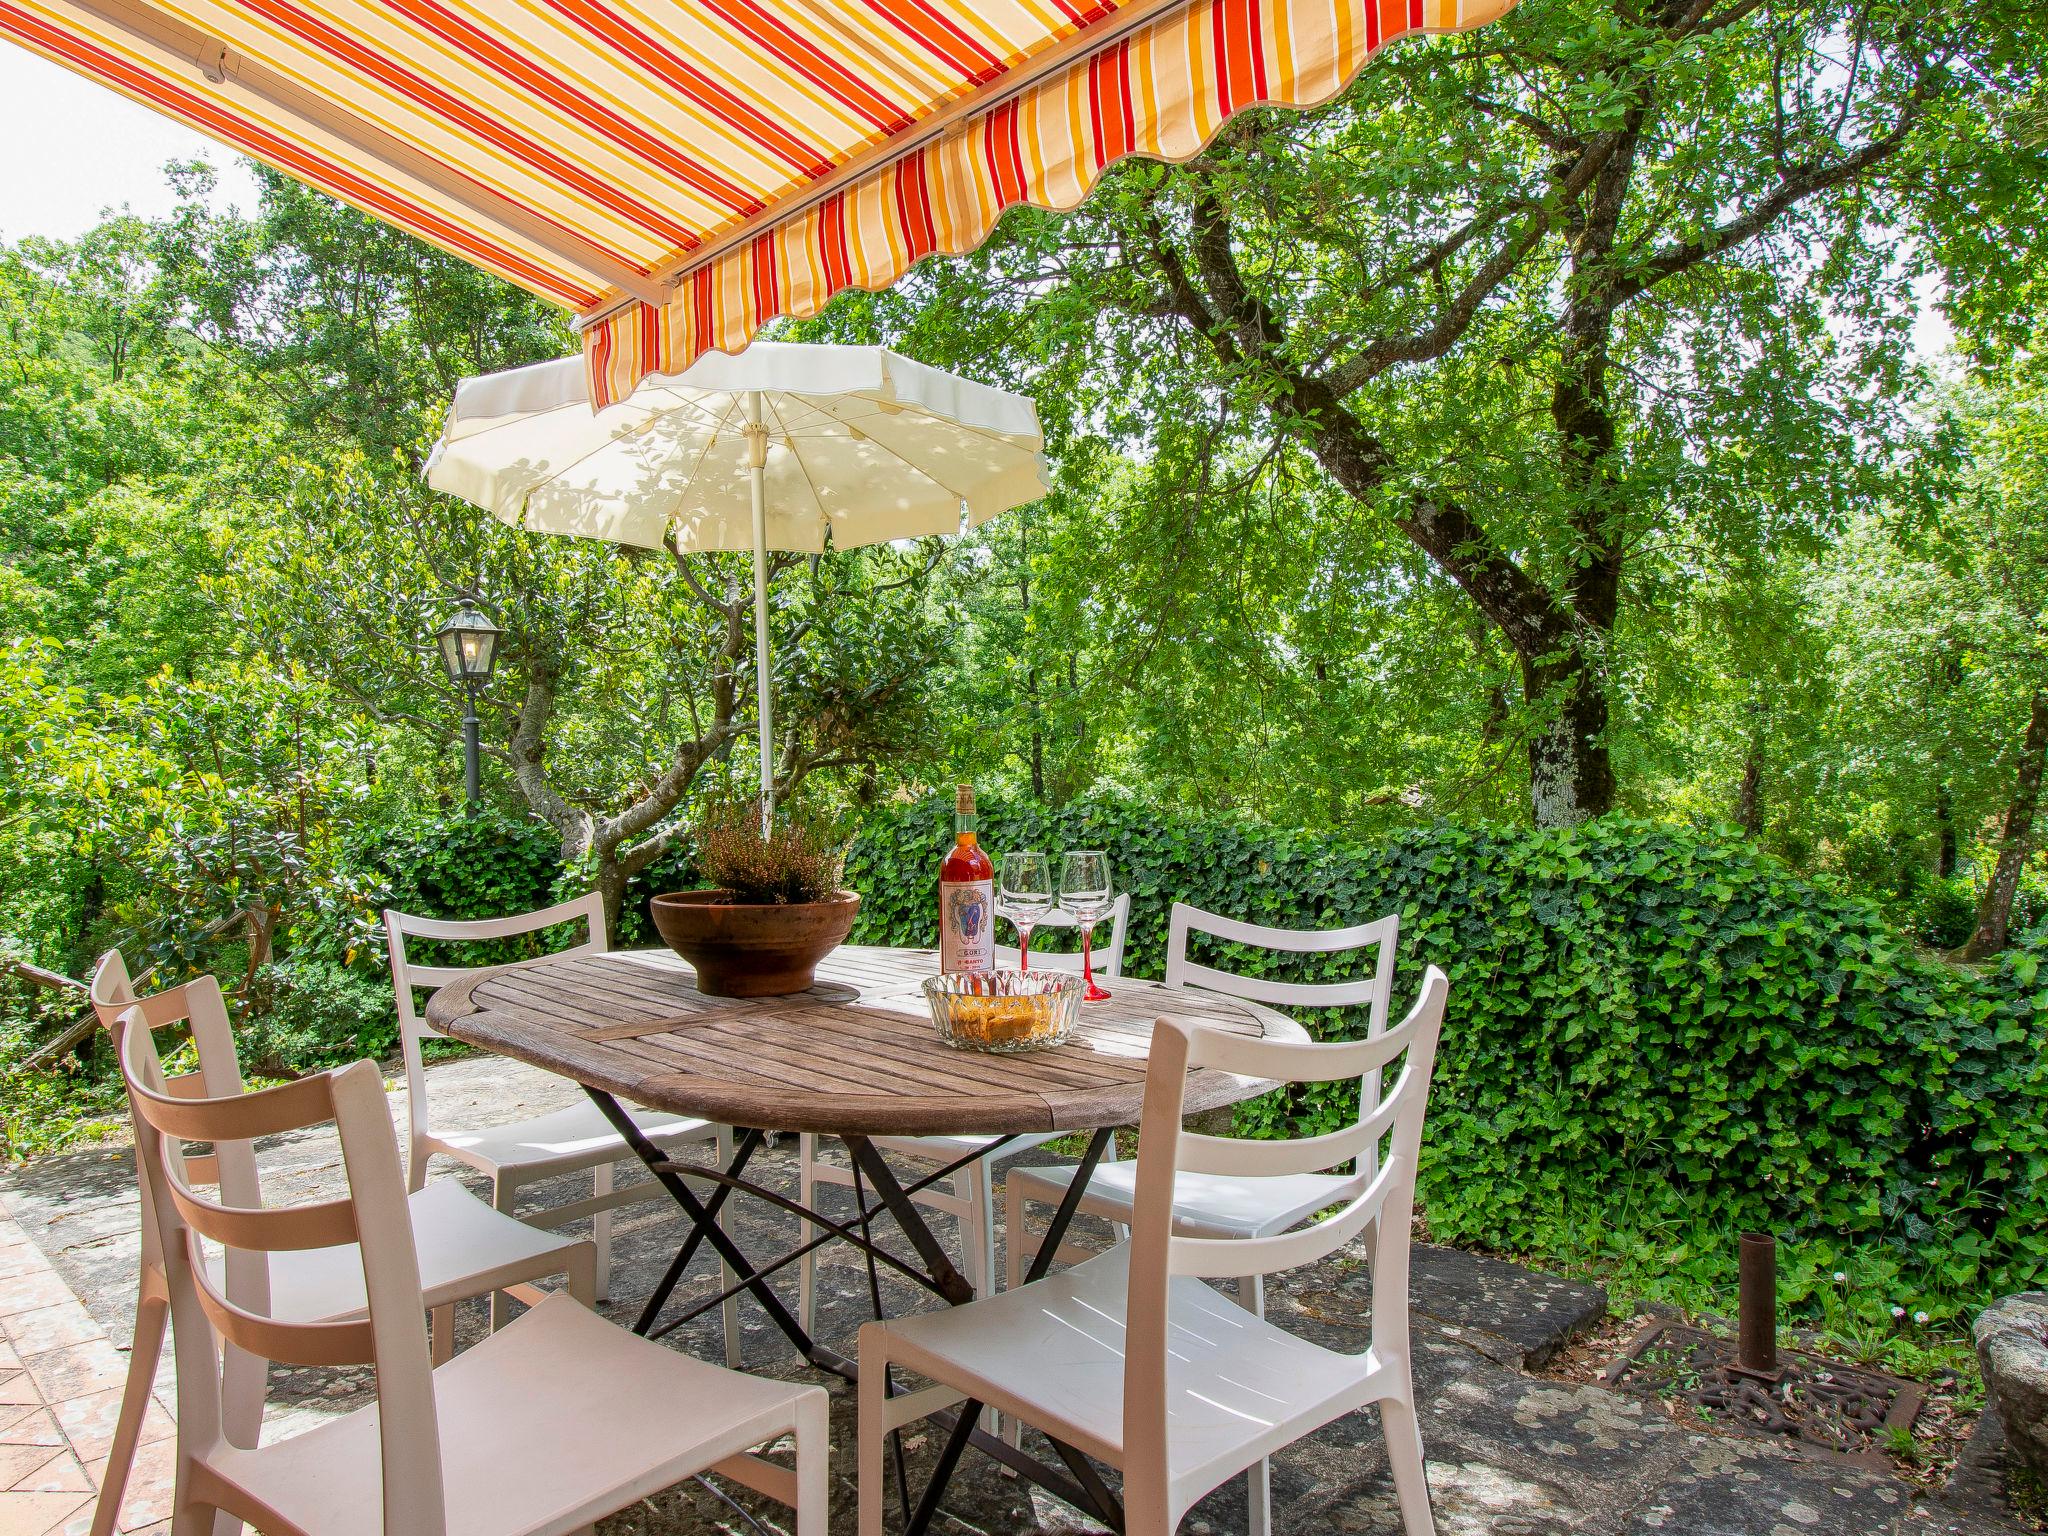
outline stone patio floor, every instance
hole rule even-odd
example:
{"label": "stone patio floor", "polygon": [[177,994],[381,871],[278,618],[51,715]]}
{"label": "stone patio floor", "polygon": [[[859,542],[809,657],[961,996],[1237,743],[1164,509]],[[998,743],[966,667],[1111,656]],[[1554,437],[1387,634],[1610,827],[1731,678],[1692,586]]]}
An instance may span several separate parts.
{"label": "stone patio floor", "polygon": [[[1527,1374],[1607,1307],[1599,1290],[1451,1249],[1418,1248],[1412,1277],[1418,1394],[1437,1528],[1448,1536],[2010,1536],[1994,1442],[1972,1455],[1943,1494],[1923,1498],[1890,1474],[1861,1465],[1803,1459],[1755,1441],[1693,1432],[1625,1394]],[[133,1314],[138,1209],[129,1150],[104,1146],[45,1160],[0,1179],[0,1536],[86,1531],[119,1399]],[[1401,1531],[1372,1410],[1331,1425],[1274,1459],[1275,1530],[1285,1536]],[[995,1536],[1091,1532],[1099,1526],[969,1454],[934,1530]],[[1293,1330],[1339,1350],[1365,1347],[1371,1293],[1363,1261],[1341,1258],[1270,1283],[1268,1314]],[[469,1057],[431,1069],[437,1121],[456,1126],[551,1108],[572,1098],[573,1086],[500,1059]],[[616,1217],[612,1317],[628,1324],[677,1243],[678,1219],[665,1201],[631,1207]],[[606,1536],[746,1536],[750,1520],[693,1482],[633,1506],[600,1527]],[[169,1515],[173,1388],[168,1349],[121,1530],[155,1534]],[[273,1369],[267,1436],[370,1401],[369,1372]],[[331,1133],[308,1132],[267,1144],[261,1157],[272,1198],[293,1201],[340,1188],[341,1168]],[[827,1249],[821,1271],[819,1336],[848,1348],[868,1310],[867,1271],[850,1250]],[[827,1378],[834,1392],[835,1532],[852,1532],[852,1392]],[[743,1304],[746,1368],[772,1375],[807,1376],[763,1313]],[[1233,1481],[1199,1504],[1182,1527],[1191,1536],[1245,1531],[1243,1484]],[[748,1252],[767,1255],[792,1245],[796,1220],[756,1204],[734,1228]],[[718,1360],[716,1311],[670,1336],[673,1345]],[[761,1531],[788,1530],[781,1508],[733,1490]],[[905,1440],[914,1488],[937,1449],[930,1436],[909,1432]],[[716,1268],[700,1259],[678,1297],[713,1295]],[[756,1162],[795,1191],[794,1156],[787,1147]],[[909,1288],[884,1279],[884,1305],[895,1311],[923,1304]],[[460,1325],[465,1342],[484,1330],[482,1304],[467,1305]],[[794,1305],[794,1270],[780,1287]]]}

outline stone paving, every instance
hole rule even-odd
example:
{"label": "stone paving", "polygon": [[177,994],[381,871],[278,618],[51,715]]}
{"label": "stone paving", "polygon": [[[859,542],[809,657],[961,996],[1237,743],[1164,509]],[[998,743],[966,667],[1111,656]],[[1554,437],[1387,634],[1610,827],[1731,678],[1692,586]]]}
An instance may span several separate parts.
{"label": "stone paving", "polygon": [[[1995,1449],[1979,1453],[1951,1496],[1921,1500],[1892,1475],[1865,1466],[1800,1459],[1769,1445],[1686,1430],[1631,1396],[1527,1373],[1606,1310],[1599,1290],[1450,1249],[1418,1249],[1413,1274],[1418,1396],[1438,1530],[1454,1536],[2010,1536]],[[8,1220],[0,1224],[0,1424],[0,1536],[85,1529],[123,1373],[134,1298],[137,1204],[128,1152],[104,1147],[46,1160],[0,1179]],[[1283,1536],[1401,1530],[1372,1410],[1330,1426],[1274,1459],[1275,1530]],[[1092,1522],[969,1455],[935,1531],[1025,1536],[1097,1531]],[[1371,1305],[1365,1264],[1342,1258],[1271,1283],[1268,1313],[1288,1328],[1338,1349],[1364,1348]],[[452,1126],[554,1107],[575,1091],[559,1081],[491,1057],[437,1065],[430,1075],[439,1119]],[[619,1215],[611,1317],[628,1323],[677,1241],[677,1220],[665,1205],[644,1204]],[[749,1519],[692,1482],[624,1510],[601,1528],[606,1536],[741,1536]],[[274,1370],[267,1435],[371,1401],[368,1371],[295,1371]],[[341,1170],[332,1136],[315,1131],[268,1143],[261,1155],[273,1199],[300,1199],[339,1188]],[[850,1250],[824,1250],[819,1335],[846,1348],[869,1307],[867,1271]],[[155,1410],[122,1529],[152,1531],[167,1513],[171,1416]],[[834,1386],[835,1532],[852,1532],[853,1397]],[[750,1303],[742,1307],[746,1367],[773,1375],[805,1375],[765,1316]],[[1241,1483],[1216,1490],[1185,1521],[1187,1536],[1218,1536],[1246,1529]],[[795,1219],[755,1209],[737,1228],[750,1253],[778,1253],[794,1239]],[[716,1311],[670,1336],[676,1346],[719,1359]],[[780,1508],[736,1493],[761,1530],[788,1530]],[[937,1450],[930,1435],[905,1435],[914,1485]],[[700,1260],[678,1299],[713,1295],[715,1268]],[[786,1149],[756,1163],[794,1190],[794,1160]],[[912,1291],[883,1278],[884,1305],[898,1311],[922,1304]],[[462,1337],[477,1337],[485,1321],[480,1303],[463,1310]],[[173,1403],[168,1357],[158,1379],[159,1411]],[[780,1288],[794,1303],[794,1271]]]}

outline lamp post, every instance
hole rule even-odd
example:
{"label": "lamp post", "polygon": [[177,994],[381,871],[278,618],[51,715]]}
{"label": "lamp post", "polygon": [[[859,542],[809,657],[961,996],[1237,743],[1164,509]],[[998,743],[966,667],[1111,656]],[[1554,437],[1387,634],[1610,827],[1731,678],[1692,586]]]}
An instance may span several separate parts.
{"label": "lamp post", "polygon": [[477,691],[489,680],[494,666],[497,643],[502,633],[471,597],[465,596],[435,636],[447,677],[462,687],[465,701],[463,728],[467,803],[473,808],[480,802],[480,740],[476,701]]}

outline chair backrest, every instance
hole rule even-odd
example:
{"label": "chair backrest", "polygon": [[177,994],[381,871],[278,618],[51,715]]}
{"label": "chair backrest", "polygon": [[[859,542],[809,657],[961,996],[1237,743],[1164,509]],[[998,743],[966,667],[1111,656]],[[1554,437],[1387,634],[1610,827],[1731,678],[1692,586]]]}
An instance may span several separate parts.
{"label": "chair backrest", "polygon": [[[1328,1008],[1365,1006],[1368,1014],[1366,1038],[1378,1037],[1387,1027],[1399,930],[1398,912],[1368,923],[1327,930],[1295,930],[1270,927],[1221,916],[1183,903],[1175,903],[1171,911],[1165,982],[1170,987],[1192,986],[1281,1007]],[[1204,934],[1232,942],[1295,954],[1333,954],[1372,950],[1373,967],[1371,975],[1337,982],[1287,982],[1241,974],[1194,962],[1189,956],[1189,941],[1192,934]],[[1380,1073],[1374,1069],[1361,1077],[1362,1110],[1369,1113],[1380,1097]]]}
{"label": "chair backrest", "polygon": [[[197,1002],[194,983],[132,1007],[118,1019],[116,1040],[166,1267],[176,1351],[181,1452],[202,1461],[232,1458],[223,1423],[221,1352],[224,1344],[268,1360],[306,1366],[374,1365],[378,1398],[384,1532],[389,1536],[443,1536],[446,1525],[439,1436],[419,1276],[402,1169],[380,1074],[368,1060],[269,1089],[194,1100],[168,1093],[151,1033]],[[223,1148],[329,1122],[337,1126],[349,1193],[340,1199],[272,1207],[201,1196],[181,1174],[176,1141],[206,1141]],[[223,1291],[206,1268],[201,1238],[222,1246],[232,1269],[241,1258],[267,1266],[269,1253],[359,1244],[368,1318],[342,1322],[289,1322],[247,1303],[230,1281]]]}
{"label": "chair backrest", "polygon": [[[1368,1036],[1384,1032],[1388,1019],[1400,915],[1392,914],[1368,923],[1327,930],[1299,930],[1270,927],[1221,916],[1183,903],[1175,903],[1171,911],[1165,978],[1167,986],[1192,986],[1281,1007],[1328,1008],[1366,1006],[1369,1012]],[[1371,949],[1375,952],[1371,975],[1338,982],[1290,982],[1246,975],[1195,962],[1189,956],[1189,938],[1201,933],[1231,942],[1294,954],[1334,954]]]}
{"label": "chair backrest", "polygon": [[[88,993],[98,1021],[118,1047],[121,1016],[140,1005],[142,1022],[152,1030],[183,1026],[196,1044],[199,1070],[166,1080],[166,1091],[173,1097],[191,1099],[231,1097],[243,1091],[243,1078],[224,1000],[214,979],[207,976],[172,992],[141,1000],[135,994],[127,965],[118,950],[109,950],[97,961]],[[260,1178],[253,1147],[243,1142],[196,1156],[174,1147],[185,1182],[195,1185],[221,1185],[224,1199],[243,1204],[260,1203]],[[150,1191],[138,1157],[137,1174],[142,1206],[141,1241],[144,1262],[160,1272],[164,1266],[152,1212]],[[247,1265],[231,1275],[238,1297],[255,1297],[260,1305],[267,1290],[267,1265]]]}
{"label": "chair backrest", "polygon": [[[1117,895],[1109,916],[1109,930],[1107,940],[1100,939],[1101,928],[1099,923],[1097,941],[1092,944],[1093,967],[1096,975],[1113,979],[1121,976],[1125,944],[1132,899],[1127,892]],[[1081,973],[1082,957],[1078,950],[1071,952],[1040,951],[1034,945],[1032,963],[1050,971]],[[1034,926],[1034,937],[1047,931],[1076,929],[1078,925],[1070,915],[1055,908]],[[1019,948],[996,944],[994,964],[999,968],[1015,968],[1020,962]]]}
{"label": "chair backrest", "polygon": [[[1125,1447],[1158,1447],[1157,1465],[1126,1464],[1125,1479],[1164,1479],[1169,1349],[1167,1290],[1170,1277],[1235,1278],[1300,1267],[1327,1256],[1370,1227],[1373,1233],[1371,1343],[1375,1355],[1407,1354],[1410,1231],[1419,1148],[1448,988],[1446,974],[1431,965],[1415,1006],[1399,1025],[1363,1041],[1316,1043],[1254,1039],[1181,1020],[1161,1018],[1153,1031],[1142,1114],[1133,1206],[1125,1365]],[[1381,1071],[1402,1058],[1402,1073],[1376,1106],[1340,1131],[1285,1140],[1244,1140],[1194,1133],[1183,1128],[1186,1075],[1193,1069],[1210,1069],[1278,1083],[1334,1082]],[[1348,1163],[1355,1169],[1330,1196],[1336,1212],[1287,1232],[1263,1237],[1218,1239],[1183,1236],[1173,1232],[1175,1181],[1180,1171],[1258,1180],[1327,1171]]]}
{"label": "chair backrest", "polygon": [[408,1089],[408,1111],[415,1138],[428,1126],[421,1040],[441,1037],[419,1013],[418,994],[467,978],[481,968],[421,965],[408,961],[407,937],[443,941],[477,941],[515,937],[578,920],[586,925],[586,940],[555,952],[550,959],[605,952],[609,946],[602,896],[596,891],[541,910],[501,918],[478,920],[447,920],[422,917],[387,909],[383,911]]}

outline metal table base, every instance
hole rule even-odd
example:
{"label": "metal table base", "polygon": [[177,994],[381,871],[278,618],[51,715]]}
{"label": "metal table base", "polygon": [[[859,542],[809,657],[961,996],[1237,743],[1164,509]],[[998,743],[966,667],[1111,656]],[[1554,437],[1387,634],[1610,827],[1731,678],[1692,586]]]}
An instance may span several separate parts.
{"label": "metal table base", "polygon": [[[1005,1136],[907,1185],[902,1184],[868,1136],[841,1135],[854,1167],[857,1216],[840,1223],[746,1177],[746,1169],[766,1139],[760,1129],[743,1129],[729,1165],[721,1171],[673,1161],[651,1141],[611,1094],[586,1086],[590,1098],[681,1209],[689,1226],[684,1240],[634,1325],[642,1335],[658,1339],[742,1293],[750,1294],[808,1364],[856,1382],[858,1362],[814,1340],[768,1283],[769,1277],[832,1241],[845,1241],[861,1251],[870,1271],[870,1293],[875,1317],[882,1319],[879,1272],[884,1266],[954,1306],[974,1300],[973,1291],[911,1197],[984,1157],[994,1156],[1015,1137]],[[1113,1531],[1123,1531],[1122,1506],[1090,1463],[1071,1447],[1053,1441],[1065,1471],[1040,1461],[978,1427],[983,1405],[973,1401],[928,1417],[948,1433],[935,1470],[915,1508],[910,1508],[897,1444],[899,1495],[905,1504],[906,1536],[925,1536],[963,1453],[971,1444],[1051,1494],[1102,1520]],[[787,1252],[757,1267],[716,1220],[735,1190],[764,1201],[822,1230]],[[1095,1131],[1026,1276],[1027,1283],[1044,1278],[1076,1213],[1088,1182],[1111,1143],[1113,1128]],[[688,1266],[707,1243],[736,1278],[707,1301],[664,1323],[659,1319]],[[873,1219],[886,1211],[925,1268],[904,1261],[882,1247],[871,1234]],[[690,1179],[716,1186],[703,1200],[689,1186]]]}

